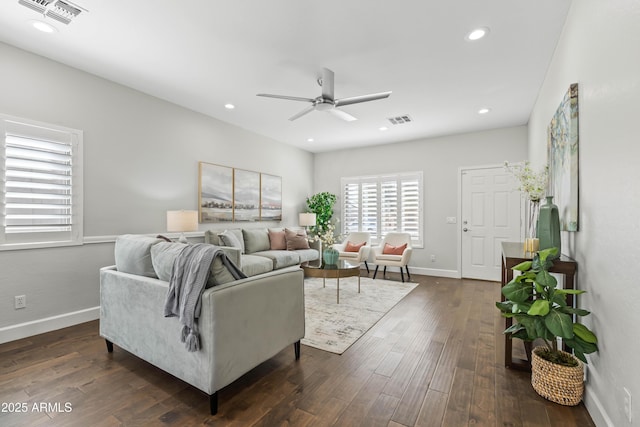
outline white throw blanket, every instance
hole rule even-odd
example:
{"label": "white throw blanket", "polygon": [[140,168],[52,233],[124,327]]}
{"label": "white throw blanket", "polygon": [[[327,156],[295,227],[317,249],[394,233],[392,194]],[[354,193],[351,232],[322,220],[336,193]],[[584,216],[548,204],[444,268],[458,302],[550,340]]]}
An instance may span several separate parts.
{"label": "white throw blanket", "polygon": [[164,317],[178,317],[183,326],[181,340],[185,345],[188,351],[192,352],[200,349],[200,344],[196,320],[200,315],[202,294],[206,286],[209,277],[211,263],[218,256],[235,279],[247,277],[237,266],[230,261],[223,250],[217,246],[200,243],[186,246],[175,259],[164,309]]}

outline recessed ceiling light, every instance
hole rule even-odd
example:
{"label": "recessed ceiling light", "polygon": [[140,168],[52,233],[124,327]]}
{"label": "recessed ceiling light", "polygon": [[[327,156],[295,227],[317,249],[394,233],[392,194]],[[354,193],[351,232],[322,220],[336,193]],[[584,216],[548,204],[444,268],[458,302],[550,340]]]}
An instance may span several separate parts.
{"label": "recessed ceiling light", "polygon": [[490,109],[485,107],[486,108],[482,108],[478,110],[478,114],[486,114],[490,112],[491,111]]}
{"label": "recessed ceiling light", "polygon": [[383,126],[378,129],[381,131],[387,131],[388,129],[388,127],[384,126]]}
{"label": "recessed ceiling light", "polygon": [[224,105],[225,108],[231,110],[235,108],[235,105],[228,103]]}
{"label": "recessed ceiling light", "polygon": [[466,40],[471,41],[475,41],[480,39],[486,36],[489,32],[489,28],[485,27],[481,27],[473,30],[465,37]]}
{"label": "recessed ceiling light", "polygon": [[312,138],[307,138],[307,142],[314,142],[314,139]]}
{"label": "recessed ceiling light", "polygon": [[53,33],[57,31],[57,29],[49,24],[41,21],[35,20],[28,21],[33,27],[42,32],[49,33]]}

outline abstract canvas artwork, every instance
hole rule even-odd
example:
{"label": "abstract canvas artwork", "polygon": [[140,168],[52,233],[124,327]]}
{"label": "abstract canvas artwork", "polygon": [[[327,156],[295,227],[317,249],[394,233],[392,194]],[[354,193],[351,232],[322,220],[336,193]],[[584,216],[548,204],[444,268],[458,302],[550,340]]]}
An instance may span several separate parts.
{"label": "abstract canvas artwork", "polygon": [[234,210],[233,217],[234,221],[256,221],[260,220],[260,173],[256,172],[239,169],[234,169]]}
{"label": "abstract canvas artwork", "polygon": [[209,163],[199,162],[199,211],[200,223],[223,222],[233,221],[233,170],[232,168]]}
{"label": "abstract canvas artwork", "polygon": [[570,84],[569,89],[562,100],[548,127],[549,190],[546,195],[553,196],[553,201],[558,207],[561,231],[578,231],[578,151],[579,147],[578,122],[578,83]]}
{"label": "abstract canvas artwork", "polygon": [[261,213],[260,217],[262,221],[282,221],[282,177],[261,173]]}

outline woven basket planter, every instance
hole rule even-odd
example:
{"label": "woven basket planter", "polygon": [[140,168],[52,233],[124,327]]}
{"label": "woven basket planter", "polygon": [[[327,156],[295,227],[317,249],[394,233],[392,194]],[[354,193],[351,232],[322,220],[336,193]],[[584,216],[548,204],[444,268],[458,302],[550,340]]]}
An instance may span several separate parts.
{"label": "woven basket planter", "polygon": [[572,367],[564,366],[550,362],[537,355],[538,350],[544,351],[545,347],[536,347],[532,353],[532,375],[531,380],[534,390],[541,396],[553,402],[567,406],[574,406],[580,403],[582,399],[584,390],[584,382],[583,363],[572,355],[568,355],[573,358],[578,362],[578,366]]}

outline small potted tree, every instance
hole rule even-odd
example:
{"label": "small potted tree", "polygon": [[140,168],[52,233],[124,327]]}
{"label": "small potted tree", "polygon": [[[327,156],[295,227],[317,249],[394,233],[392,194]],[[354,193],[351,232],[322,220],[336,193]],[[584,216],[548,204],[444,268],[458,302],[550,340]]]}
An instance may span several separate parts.
{"label": "small potted tree", "polygon": [[[578,404],[582,398],[584,387],[582,362],[587,363],[585,355],[598,350],[597,339],[594,333],[585,326],[574,321],[574,316],[587,316],[589,311],[569,306],[566,301],[569,294],[577,295],[585,292],[581,290],[555,288],[558,282],[548,271],[553,264],[551,258],[557,255],[558,248],[543,249],[535,254],[532,260],[517,265],[512,269],[522,272],[501,289],[506,301],[495,303],[503,316],[513,318],[514,323],[504,331],[514,337],[531,342],[540,338],[546,345],[534,348],[532,355],[532,384],[537,393],[549,400],[560,404],[572,406]],[[574,351],[574,355],[558,349],[558,338],[562,338],[563,342]]]}

